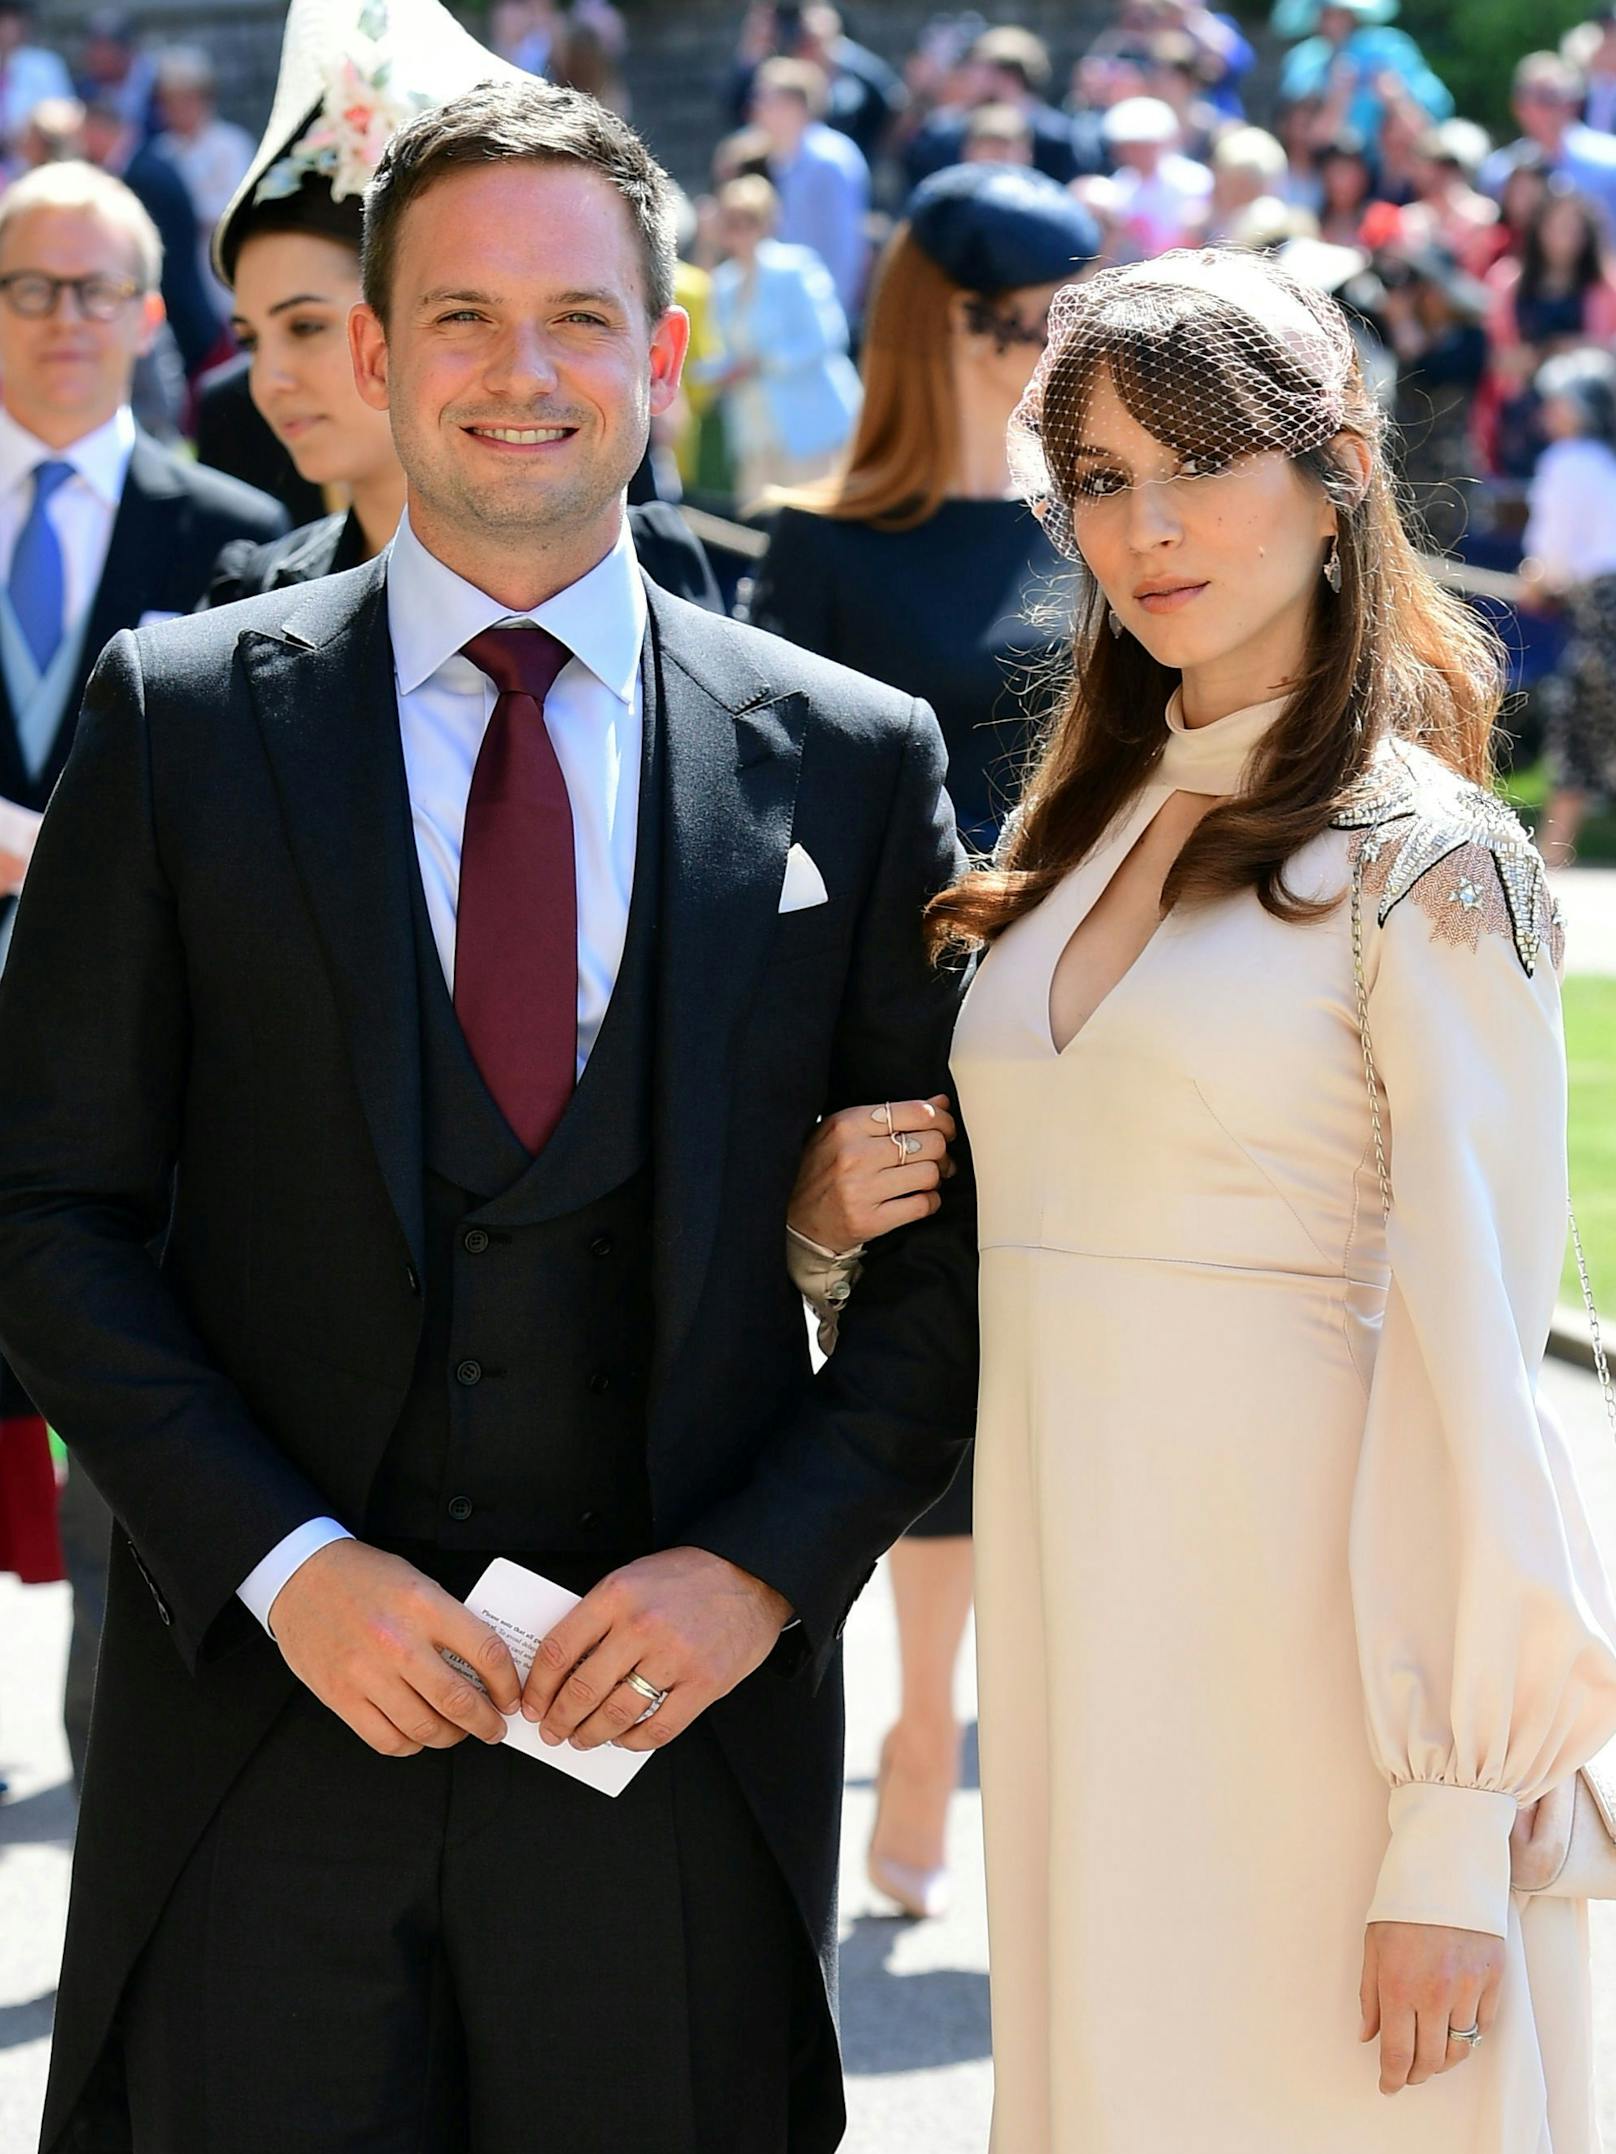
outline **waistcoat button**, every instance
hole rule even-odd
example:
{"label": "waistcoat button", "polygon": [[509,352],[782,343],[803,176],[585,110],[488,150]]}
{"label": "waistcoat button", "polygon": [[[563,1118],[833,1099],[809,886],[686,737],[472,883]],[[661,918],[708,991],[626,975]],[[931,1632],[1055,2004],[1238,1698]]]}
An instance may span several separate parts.
{"label": "waistcoat button", "polygon": [[472,1228],[464,1234],[462,1246],[466,1252],[473,1255],[482,1253],[489,1247],[489,1237],[486,1231],[479,1228]]}
{"label": "waistcoat button", "polygon": [[464,1496],[457,1496],[449,1501],[447,1507],[450,1518],[457,1522],[465,1522],[472,1516],[474,1508],[472,1501]]}
{"label": "waistcoat button", "polygon": [[608,1372],[596,1371],[588,1379],[588,1389],[593,1395],[603,1395],[611,1389],[612,1380]]}
{"label": "waistcoat button", "polygon": [[589,1253],[596,1258],[605,1258],[611,1255],[615,1246],[613,1238],[610,1234],[603,1234],[593,1239],[589,1246]]}
{"label": "waistcoat button", "polygon": [[587,1529],[592,1528],[599,1523],[599,1512],[587,1508],[578,1515],[577,1523],[582,1528]]}
{"label": "waistcoat button", "polygon": [[483,1373],[481,1365],[473,1359],[465,1359],[458,1365],[455,1372],[457,1381],[464,1387],[474,1386],[481,1380]]}

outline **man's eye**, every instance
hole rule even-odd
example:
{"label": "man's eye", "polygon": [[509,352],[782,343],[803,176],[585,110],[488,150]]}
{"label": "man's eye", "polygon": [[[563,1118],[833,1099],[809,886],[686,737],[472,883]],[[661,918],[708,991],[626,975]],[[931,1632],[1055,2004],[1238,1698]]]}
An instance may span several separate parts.
{"label": "man's eye", "polygon": [[609,326],[604,317],[595,314],[579,311],[574,311],[564,318],[571,322],[581,322],[591,327],[604,328]]}
{"label": "man's eye", "polygon": [[460,323],[480,321],[482,317],[473,309],[459,309],[440,315],[437,319],[440,324]]}

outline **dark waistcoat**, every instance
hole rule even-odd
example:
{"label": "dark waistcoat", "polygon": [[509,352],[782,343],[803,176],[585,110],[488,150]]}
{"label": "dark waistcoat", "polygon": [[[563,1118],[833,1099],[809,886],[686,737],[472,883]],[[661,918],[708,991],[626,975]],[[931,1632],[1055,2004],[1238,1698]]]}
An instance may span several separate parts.
{"label": "dark waistcoat", "polygon": [[368,1538],[458,1550],[598,1554],[619,1562],[653,1545],[645,1427],[652,1339],[651,1097],[660,819],[654,698],[647,693],[636,861],[625,950],[605,1019],[571,1103],[543,1152],[533,1158],[514,1135],[481,1079],[455,1014],[412,858],[424,1104],[425,1317],[412,1387],[377,1476],[364,1526]]}

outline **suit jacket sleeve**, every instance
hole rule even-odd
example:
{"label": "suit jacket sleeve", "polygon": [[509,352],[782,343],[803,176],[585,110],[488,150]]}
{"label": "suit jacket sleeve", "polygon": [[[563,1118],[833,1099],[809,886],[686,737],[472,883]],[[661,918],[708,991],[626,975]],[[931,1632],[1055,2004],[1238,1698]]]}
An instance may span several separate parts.
{"label": "suit jacket sleeve", "polygon": [[110,644],[92,677],[72,754],[39,837],[0,994],[0,1342],[29,1392],[87,1471],[126,1531],[185,1659],[193,1664],[243,1578],[287,1532],[330,1506],[254,1422],[240,1394],[213,1361],[161,1274],[154,1249],[167,1221],[191,1044],[186,969],[174,897],[160,854],[139,643],[126,631]]}
{"label": "suit jacket sleeve", "polygon": [[[749,1482],[685,1536],[762,1579],[790,1600],[806,1631],[816,1675],[824,1673],[851,1606],[881,1554],[946,1489],[975,1431],[977,1352],[975,1203],[968,1155],[957,1147],[959,1171],[934,1217],[869,1244],[857,1295],[844,1313],[837,1352],[810,1388],[800,1408],[764,1451]],[[959,976],[933,967],[923,948],[920,917],[927,901],[962,864],[944,780],[946,752],[932,712],[917,702],[904,739],[880,860],[852,941],[856,955],[845,985],[826,1107],[951,1092],[948,1058],[960,992]]]}

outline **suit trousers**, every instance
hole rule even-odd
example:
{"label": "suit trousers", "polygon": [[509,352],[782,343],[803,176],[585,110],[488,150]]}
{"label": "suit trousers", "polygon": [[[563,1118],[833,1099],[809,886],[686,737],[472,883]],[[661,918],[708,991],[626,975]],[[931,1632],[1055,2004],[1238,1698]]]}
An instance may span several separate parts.
{"label": "suit trousers", "polygon": [[301,1689],[226,1797],[191,1857],[126,1993],[119,2030],[135,2154],[780,2154],[832,2149],[841,2127],[823,2115],[825,2010],[807,1934],[715,1740],[700,1723],[654,1756],[622,1796],[611,1799],[529,1756],[469,1739],[453,1749],[391,1760],[373,1751]]}

